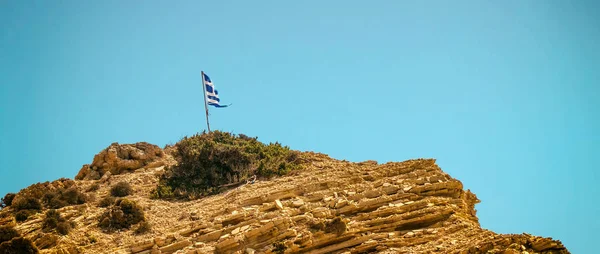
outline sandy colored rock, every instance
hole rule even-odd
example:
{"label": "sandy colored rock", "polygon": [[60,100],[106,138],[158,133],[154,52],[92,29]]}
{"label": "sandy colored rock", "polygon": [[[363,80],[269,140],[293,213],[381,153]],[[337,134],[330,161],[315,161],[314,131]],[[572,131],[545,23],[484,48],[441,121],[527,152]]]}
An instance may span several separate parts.
{"label": "sandy colored rock", "polygon": [[283,206],[280,200],[275,200],[275,204],[278,209],[282,210],[283,208]]}
{"label": "sandy colored rock", "polygon": [[[551,253],[569,253],[559,240],[525,234],[498,234],[481,228],[476,214],[475,205],[480,202],[470,190],[464,190],[461,182],[450,177],[440,169],[433,159],[419,159],[381,164],[374,162],[353,163],[333,159],[323,154],[308,152],[301,153],[301,169],[287,176],[242,185],[219,194],[196,200],[180,201],[151,199],[150,195],[165,167],[176,163],[170,154],[155,146],[144,143],[121,145],[115,143],[96,155],[92,164],[84,166],[77,176],[76,184],[83,189],[93,184],[101,186],[93,193],[97,199],[83,205],[66,207],[59,209],[64,216],[77,224],[67,236],[61,236],[51,232],[42,232],[42,212],[15,226],[18,231],[43,247],[42,253],[271,253],[282,250],[286,253]],[[143,207],[145,219],[152,227],[148,233],[134,234],[134,228],[111,232],[102,232],[98,227],[98,218],[107,208],[98,207],[99,200],[108,195],[111,183],[127,181],[135,191],[127,197]],[[1,216],[0,224],[13,223],[12,219]],[[12,212],[9,207],[0,211],[0,215]]]}
{"label": "sandy colored rock", "polygon": [[166,246],[165,246],[159,249],[162,254],[166,254],[173,253],[178,250],[180,250],[188,246],[192,245],[192,242],[189,240],[185,240],[177,242],[176,242]]}
{"label": "sandy colored rock", "polygon": [[95,156],[92,163],[90,164],[83,165],[75,179],[80,180],[95,180],[99,179],[107,172],[111,172],[113,175],[127,172],[131,172],[148,165],[152,167],[157,167],[165,164],[160,159],[165,155],[160,147],[144,142],[140,142],[133,144],[122,144],[114,143]]}

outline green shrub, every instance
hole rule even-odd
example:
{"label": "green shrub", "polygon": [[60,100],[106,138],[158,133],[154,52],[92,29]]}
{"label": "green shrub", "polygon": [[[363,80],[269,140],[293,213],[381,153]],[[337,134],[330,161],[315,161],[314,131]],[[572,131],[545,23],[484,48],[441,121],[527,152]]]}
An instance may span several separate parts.
{"label": "green shrub", "polygon": [[36,211],[34,210],[19,210],[15,215],[15,220],[18,222],[22,222],[27,220],[31,215],[36,213]]}
{"label": "green shrub", "polygon": [[273,143],[266,145],[253,138],[242,134],[238,136],[225,132],[215,131],[210,133],[186,137],[176,144],[173,154],[179,164],[167,168],[157,187],[152,193],[152,197],[159,198],[187,198],[191,199],[220,192],[225,187],[241,183],[253,175],[264,178],[284,175],[300,167],[297,162],[298,153],[278,143]]}
{"label": "green shrub", "polygon": [[17,211],[24,210],[41,210],[42,206],[41,202],[37,198],[29,196],[24,197],[16,196],[12,203],[12,207]]}
{"label": "green shrub", "polygon": [[103,229],[109,231],[119,229],[127,229],[136,224],[145,220],[144,214],[142,208],[133,201],[126,199],[120,199],[115,202],[115,204],[106,211],[99,217],[98,222],[99,222],[98,226]]}
{"label": "green shrub", "polygon": [[148,222],[144,221],[142,222],[140,222],[135,230],[135,233],[138,234],[143,234],[151,231],[151,226]]}
{"label": "green shrub", "polygon": [[55,181],[34,184],[24,189],[17,193],[12,201],[12,206],[16,211],[23,210],[40,210],[44,207],[46,208],[57,209],[65,206],[72,205],[82,204],[86,202],[86,196],[78,190],[73,180],[62,178]]}
{"label": "green shrub", "polygon": [[33,242],[29,239],[28,239],[21,237],[16,237],[18,238],[13,238],[12,240],[4,242],[0,244],[0,253],[5,254],[28,254],[39,253],[39,251]]}
{"label": "green shrub", "polygon": [[171,198],[175,196],[173,191],[171,187],[170,186],[159,183],[159,184],[156,189],[152,190],[151,195],[150,197],[154,199],[165,198]]}
{"label": "green shrub", "polygon": [[287,148],[283,147],[278,143],[265,146],[263,150],[259,152],[259,156],[260,162],[257,171],[257,175],[263,176],[265,177],[280,176],[288,174],[290,171],[297,168],[295,163],[298,157],[298,154],[294,152],[290,152]]}
{"label": "green shrub", "polygon": [[62,194],[62,198],[70,205],[84,204],[86,200],[86,196],[77,188],[74,186],[67,189],[63,192],[60,194]]}
{"label": "green shrub", "polygon": [[72,227],[70,223],[68,222],[59,222],[56,227],[56,231],[61,234],[63,235],[67,235],[70,231]]}
{"label": "green shrub", "polygon": [[48,192],[43,196],[42,200],[46,205],[48,207],[54,209],[60,208],[68,205],[68,203],[64,200],[60,198],[56,192]]}
{"label": "green shrub", "polygon": [[111,196],[107,196],[100,200],[98,207],[107,207],[111,205],[115,202],[115,198]]}
{"label": "green shrub", "polygon": [[56,209],[70,205],[85,204],[87,197],[82,193],[74,186],[65,189],[63,187],[49,192],[44,195],[43,199],[42,199],[47,208]]}
{"label": "green shrub", "polygon": [[61,218],[60,213],[54,209],[50,209],[45,213],[45,217],[43,221],[42,228],[46,230],[56,228],[56,227],[58,223]]}
{"label": "green shrub", "polygon": [[54,230],[63,235],[67,235],[71,229],[71,225],[61,216],[59,212],[54,209],[50,209],[45,213],[45,217],[42,224],[42,229],[46,232],[48,232]]}
{"label": "green shrub", "polygon": [[0,243],[2,243],[8,241],[16,237],[19,237],[20,235],[14,228],[12,225],[2,225],[4,226],[0,226]]}
{"label": "green shrub", "polygon": [[14,193],[7,193],[0,201],[0,207],[4,207],[11,206],[13,200],[16,194]]}
{"label": "green shrub", "polygon": [[120,182],[116,184],[110,189],[110,191],[112,196],[117,197],[124,197],[129,195],[133,193],[132,187],[131,187],[129,183],[125,182]]}

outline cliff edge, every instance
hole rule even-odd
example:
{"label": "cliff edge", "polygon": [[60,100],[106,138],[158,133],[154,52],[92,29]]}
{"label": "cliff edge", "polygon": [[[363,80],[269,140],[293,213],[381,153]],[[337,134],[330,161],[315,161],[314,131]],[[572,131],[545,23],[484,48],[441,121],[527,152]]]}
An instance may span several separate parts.
{"label": "cliff edge", "polygon": [[[65,179],[33,185],[3,200],[6,207],[0,211],[0,253],[12,253],[28,246],[40,253],[291,253],[557,253],[569,253],[559,240],[525,234],[499,234],[481,228],[476,215],[475,204],[479,202],[475,194],[463,189],[461,182],[442,171],[433,159],[419,159],[381,164],[374,161],[355,163],[333,159],[323,154],[300,151],[293,160],[297,162],[297,168],[280,176],[266,178],[245,174],[229,176],[235,184],[226,184],[217,192],[192,198],[157,198],[157,188],[165,179],[165,174],[173,174],[170,169],[182,162],[177,156],[177,145],[163,149],[147,143],[127,144],[122,145],[115,143],[96,155],[91,165],[84,165],[74,180]],[[116,185],[121,185],[123,193],[119,193]]]}

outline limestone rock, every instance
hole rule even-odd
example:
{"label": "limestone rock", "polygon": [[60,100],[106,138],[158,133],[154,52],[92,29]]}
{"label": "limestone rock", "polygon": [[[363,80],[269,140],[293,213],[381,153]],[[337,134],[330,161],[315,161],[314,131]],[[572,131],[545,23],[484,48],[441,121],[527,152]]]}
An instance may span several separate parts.
{"label": "limestone rock", "polygon": [[141,142],[133,144],[122,144],[114,143],[95,156],[92,163],[84,165],[80,170],[75,179],[80,180],[99,180],[106,172],[110,172],[114,175],[117,174],[121,174],[125,172],[132,172],[142,167],[149,165],[156,167],[161,166],[160,159],[164,157],[164,153],[160,147],[144,142]]}
{"label": "limestone rock", "polygon": [[[150,198],[150,194],[160,179],[163,169],[141,170],[173,161],[172,155],[155,146],[144,143],[123,145],[113,144],[98,154],[90,165],[84,165],[73,184],[80,187],[98,183],[96,200],[79,206],[68,206],[57,210],[67,219],[75,223],[70,233],[64,236],[42,230],[43,212],[31,215],[25,222],[14,223],[10,207],[0,210],[0,225],[15,223],[17,231],[40,247],[43,253],[130,253],[141,254],[166,253],[314,253],[569,253],[560,241],[526,234],[498,234],[481,228],[474,207],[480,200],[469,190],[464,190],[462,183],[443,172],[432,159],[419,159],[381,164],[374,162],[353,163],[334,159],[322,154],[307,152],[301,153],[302,168],[290,175],[238,186],[220,194],[195,200],[158,200]],[[125,181],[131,184],[135,192],[128,197],[144,208],[144,217],[152,227],[149,233],[135,234],[133,229],[102,233],[98,227],[98,217],[108,209],[97,206],[99,201],[108,195],[111,183]]]}
{"label": "limestone rock", "polygon": [[278,209],[282,210],[283,208],[283,206],[280,200],[275,200],[275,204]]}

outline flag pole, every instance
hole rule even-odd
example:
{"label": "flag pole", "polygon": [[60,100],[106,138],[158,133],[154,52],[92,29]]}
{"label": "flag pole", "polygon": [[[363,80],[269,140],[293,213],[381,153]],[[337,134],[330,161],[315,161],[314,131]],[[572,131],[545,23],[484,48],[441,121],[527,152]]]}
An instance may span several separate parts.
{"label": "flag pole", "polygon": [[208,131],[209,133],[211,132],[210,129],[208,113],[208,107],[206,97],[206,88],[204,76],[204,72],[202,70],[201,72],[202,80],[203,94],[205,105],[206,118]]}

